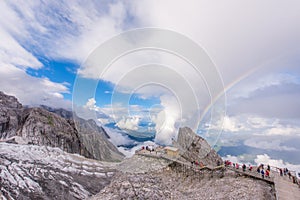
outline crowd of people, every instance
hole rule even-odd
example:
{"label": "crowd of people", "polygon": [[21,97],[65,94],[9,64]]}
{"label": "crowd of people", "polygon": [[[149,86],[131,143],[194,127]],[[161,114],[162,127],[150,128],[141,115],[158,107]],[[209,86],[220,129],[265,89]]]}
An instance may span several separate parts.
{"label": "crowd of people", "polygon": [[[300,180],[297,180],[297,177],[293,175],[292,175],[291,171],[286,168],[281,168],[275,167],[274,169],[278,172],[280,176],[288,176],[290,180],[294,183],[299,185],[300,188]],[[261,164],[256,168],[256,172],[261,175],[262,178],[270,178],[271,170],[270,164],[265,167],[265,165],[263,164]],[[249,164],[248,167],[244,164],[240,165],[239,163],[234,163],[228,160],[225,160],[224,164],[228,167],[232,167],[239,170],[241,165],[241,168],[244,172],[248,170],[249,171],[253,171],[253,166]]]}
{"label": "crowd of people", "polygon": [[[238,163],[234,163],[228,160],[224,160],[226,161],[224,162],[225,166],[230,166],[236,169],[240,169],[240,165],[241,166],[241,168],[245,173],[247,170],[251,172],[252,170],[253,172],[253,166],[249,164],[248,167],[244,164],[241,165]],[[266,169],[264,165],[265,164],[262,164],[258,166],[256,170],[258,174],[260,174],[262,178],[270,178],[271,169],[270,165],[267,165]]]}

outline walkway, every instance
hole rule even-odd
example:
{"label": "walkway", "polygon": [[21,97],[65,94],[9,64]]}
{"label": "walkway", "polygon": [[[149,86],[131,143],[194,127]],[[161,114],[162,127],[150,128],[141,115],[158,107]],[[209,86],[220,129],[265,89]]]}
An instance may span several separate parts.
{"label": "walkway", "polygon": [[277,173],[276,173],[274,181],[275,181],[275,187],[277,198],[279,200],[299,200],[300,198],[300,190],[299,186],[291,182],[293,181],[289,179],[288,176],[281,176]]}
{"label": "walkway", "polygon": [[234,171],[247,176],[257,179],[265,181],[269,183],[274,184],[274,173],[277,173],[272,171],[269,178],[265,177],[266,178],[262,178],[261,174],[257,173],[254,167],[252,171],[249,171],[248,169],[245,171],[244,172],[241,168],[237,169],[233,167],[229,166],[227,167],[225,167],[229,170]]}

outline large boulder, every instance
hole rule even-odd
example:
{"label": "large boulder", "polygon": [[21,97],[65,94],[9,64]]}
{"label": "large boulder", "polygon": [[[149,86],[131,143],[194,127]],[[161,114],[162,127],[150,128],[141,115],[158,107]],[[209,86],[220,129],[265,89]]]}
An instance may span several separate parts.
{"label": "large boulder", "polygon": [[190,128],[186,127],[182,128],[180,128],[179,131],[177,141],[175,144],[180,150],[181,156],[187,160],[191,162],[194,161],[202,162],[204,166],[217,166],[217,165],[222,163],[222,159],[221,158],[216,152],[214,149],[212,149],[206,140],[193,132]]}

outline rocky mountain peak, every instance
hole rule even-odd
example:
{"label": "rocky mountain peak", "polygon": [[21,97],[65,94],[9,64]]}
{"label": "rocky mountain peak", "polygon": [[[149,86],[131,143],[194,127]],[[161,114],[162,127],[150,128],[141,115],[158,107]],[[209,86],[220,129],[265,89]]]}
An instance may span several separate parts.
{"label": "rocky mountain peak", "polygon": [[22,104],[20,103],[16,97],[4,94],[1,90],[0,93],[0,107],[12,108],[16,109],[20,109],[22,108]]}
{"label": "rocky mountain peak", "polygon": [[203,138],[196,134],[191,129],[187,127],[184,127],[179,129],[179,131],[177,141],[174,146],[176,146],[180,149],[182,157],[189,161],[195,161],[202,162],[204,166],[205,165],[215,166],[219,163],[223,163],[221,157],[217,154],[215,150],[211,148],[207,141]]}

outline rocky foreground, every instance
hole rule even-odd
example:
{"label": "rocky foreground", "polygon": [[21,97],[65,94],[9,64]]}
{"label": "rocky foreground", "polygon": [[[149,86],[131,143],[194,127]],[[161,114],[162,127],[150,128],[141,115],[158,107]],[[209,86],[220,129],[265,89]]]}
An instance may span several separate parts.
{"label": "rocky foreground", "polygon": [[79,155],[67,153],[58,148],[44,147],[33,145],[24,145],[0,143],[0,183],[1,181],[0,196],[4,199],[86,199],[99,200],[134,199],[234,199],[262,199],[270,200],[275,199],[274,190],[273,186],[263,181],[254,179],[248,177],[240,176],[234,172],[224,169],[220,169],[212,172],[208,168],[197,172],[165,159],[150,157],[142,155],[135,155],[119,163],[102,162],[85,158]]}
{"label": "rocky foreground", "polygon": [[109,184],[115,172],[115,163],[102,162],[85,158],[79,155],[67,153],[58,148],[53,148],[44,146],[28,145],[23,145],[0,143],[0,199],[84,199],[101,191],[105,186]]}
{"label": "rocky foreground", "polygon": [[[205,200],[210,199],[226,199],[239,200],[243,199],[248,200],[258,199],[263,200],[275,200],[275,192],[273,186],[263,181],[240,176],[234,172],[223,169],[217,170],[213,172],[207,169],[205,169],[199,172],[194,172],[188,169],[183,170],[181,166],[173,163],[162,162],[161,159],[152,158],[140,156],[135,156],[122,162],[122,166],[114,176],[111,182],[98,194],[89,199],[94,200],[105,200],[128,199],[172,199],[176,200],[195,199],[201,199]],[[132,163],[138,163],[138,170],[134,170],[132,167]],[[155,170],[149,172],[149,162]],[[142,162],[144,158],[146,162]]]}

